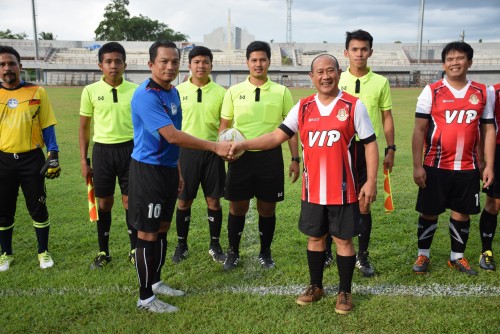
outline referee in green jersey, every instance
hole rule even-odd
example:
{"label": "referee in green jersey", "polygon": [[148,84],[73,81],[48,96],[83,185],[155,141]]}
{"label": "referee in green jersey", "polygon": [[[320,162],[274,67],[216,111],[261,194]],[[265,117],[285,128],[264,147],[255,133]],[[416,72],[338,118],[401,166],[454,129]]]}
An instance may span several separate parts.
{"label": "referee in green jersey", "polygon": [[[228,233],[229,247],[224,265],[224,270],[230,270],[236,267],[240,261],[239,246],[245,223],[245,216],[249,208],[250,199],[257,197],[258,222],[260,238],[260,246],[259,261],[263,268],[273,268],[275,264],[271,255],[271,246],[276,224],[276,202],[284,200],[284,166],[281,146],[273,149],[260,151],[247,151],[237,160],[229,163],[225,186],[225,199],[230,200],[230,207],[228,219]],[[266,42],[254,41],[248,45],[246,52],[247,64],[249,71],[249,76],[245,81],[229,88],[225,95],[222,108],[220,131],[231,126],[239,130],[248,140],[272,131],[281,124],[293,105],[292,97],[288,88],[271,81],[267,75],[270,64],[271,52],[270,46]],[[300,158],[298,155],[297,138],[295,134],[289,141],[292,160],[289,170],[289,176],[293,175],[292,182],[296,181],[299,175]]]}
{"label": "referee in green jersey", "polygon": [[[215,262],[224,262],[226,256],[222,250],[219,241],[222,223],[222,211],[219,199],[224,196],[225,168],[224,162],[219,156],[212,152],[181,147],[179,161],[181,174],[184,181],[184,186],[178,198],[176,216],[176,224],[178,243],[172,258],[173,263],[178,263],[185,259],[188,253],[188,247],[187,240],[191,218],[191,207],[201,184],[207,205],[207,214],[210,236],[209,253]],[[217,140],[221,108],[225,92],[224,88],[211,80],[210,75],[212,68],[213,55],[210,49],[202,46],[195,46],[189,53],[188,58],[189,62],[188,67],[191,73],[189,79],[176,87],[180,94],[182,110],[182,130],[187,133],[198,138],[213,141]]]}
{"label": "referee in green jersey", "polygon": [[[98,52],[98,65],[103,74],[101,80],[85,87],[81,97],[79,138],[82,175],[85,179],[89,176],[93,176],[95,194],[98,199],[98,211],[99,219],[97,223],[99,250],[91,265],[91,269],[103,269],[111,260],[109,249],[109,237],[112,218],[111,213],[114,202],[114,194],[117,177],[120,188],[130,240],[129,262],[135,263],[134,256],[137,232],[128,222],[128,185],[130,158],[133,147],[133,131],[130,102],[137,85],[129,82],[122,77],[126,66],[126,53],[122,45],[116,42],[110,42],[103,45]],[[93,169],[89,166],[87,161],[90,138],[90,127],[92,118],[94,118],[94,130],[92,156]]]}

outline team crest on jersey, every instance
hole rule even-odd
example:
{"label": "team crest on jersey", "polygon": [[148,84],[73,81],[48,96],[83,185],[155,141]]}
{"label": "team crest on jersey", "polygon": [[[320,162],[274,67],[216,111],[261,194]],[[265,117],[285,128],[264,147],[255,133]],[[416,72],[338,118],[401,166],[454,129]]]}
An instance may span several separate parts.
{"label": "team crest on jersey", "polygon": [[348,118],[347,110],[343,109],[343,108],[339,110],[337,116],[335,116],[339,119],[337,120],[344,121]]}
{"label": "team crest on jersey", "polygon": [[178,111],[177,108],[177,106],[173,103],[171,103],[171,109],[172,115],[176,115]]}
{"label": "team crest on jersey", "polygon": [[18,100],[14,98],[10,99],[9,99],[7,103],[8,107],[12,109],[17,107],[18,105]]}
{"label": "team crest on jersey", "polygon": [[479,101],[478,97],[474,94],[472,94],[469,99],[469,102],[474,105],[478,104],[479,102]]}

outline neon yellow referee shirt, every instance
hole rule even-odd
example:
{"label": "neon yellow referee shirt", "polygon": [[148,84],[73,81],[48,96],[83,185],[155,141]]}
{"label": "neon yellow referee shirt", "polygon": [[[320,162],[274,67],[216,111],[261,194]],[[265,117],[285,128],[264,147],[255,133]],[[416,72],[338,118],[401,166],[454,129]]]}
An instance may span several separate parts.
{"label": "neon yellow referee shirt", "polygon": [[93,141],[98,143],[107,144],[114,144],[121,143],[133,140],[133,129],[131,115],[131,100],[134,92],[138,85],[127,81],[123,79],[122,83],[113,90],[114,88],[105,82],[103,76],[100,81],[94,83],[84,87],[81,97],[80,116],[94,117],[94,132]]}
{"label": "neon yellow referee shirt", "polygon": [[232,126],[240,131],[248,140],[270,132],[274,131],[281,123],[293,106],[293,101],[292,96],[288,88],[284,86],[271,81],[269,78],[265,84],[259,87],[253,85],[248,78],[244,81],[229,88],[225,94],[222,108],[221,117],[227,120],[232,120]]}
{"label": "neon yellow referee shirt", "polygon": [[[392,100],[390,90],[390,86],[387,78],[373,72],[370,67],[368,67],[369,71],[365,76],[358,78],[350,73],[349,68],[346,71],[342,73],[339,83],[339,88],[344,91],[359,98],[363,103],[365,105],[372,123],[377,138],[385,138],[383,129],[382,114],[383,111],[392,110]],[[359,87],[359,92],[356,92],[356,82],[359,78],[360,82]]]}
{"label": "neon yellow referee shirt", "polygon": [[212,141],[216,141],[218,133],[222,103],[226,90],[221,86],[210,80],[204,87],[199,87],[192,83],[190,78],[176,87],[180,95],[182,111],[182,131],[201,139]]}

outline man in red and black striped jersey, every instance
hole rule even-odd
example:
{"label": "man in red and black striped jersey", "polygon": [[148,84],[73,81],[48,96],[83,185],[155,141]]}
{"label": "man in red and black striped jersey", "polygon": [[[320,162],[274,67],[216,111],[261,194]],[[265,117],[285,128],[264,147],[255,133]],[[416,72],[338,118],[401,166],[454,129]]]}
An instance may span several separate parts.
{"label": "man in red and black striped jersey", "polygon": [[[370,204],[376,199],[376,178],[378,163],[378,150],[374,130],[366,109],[361,100],[340,90],[338,86],[340,72],[336,58],[327,54],[321,54],[312,61],[310,76],[317,90],[316,94],[301,100],[294,106],[278,129],[272,132],[239,144],[233,144],[230,154],[237,153],[241,150],[270,149],[293,137],[295,133],[299,132],[303,153],[304,164],[301,212],[299,222],[299,229],[308,236],[307,255],[311,282],[296,302],[301,305],[308,305],[321,299],[324,295],[323,284],[323,268],[326,255],[326,236],[331,234],[336,245],[337,253],[336,259],[339,277],[339,289],[335,311],[340,314],[348,314],[352,309],[351,283],[356,261],[356,257],[352,239],[358,232],[359,212],[359,202]],[[367,170],[367,180],[357,194],[358,185],[356,175],[356,134],[364,145]]]}
{"label": "man in red and black striped jersey", "polygon": [[470,222],[469,214],[479,214],[480,177],[477,151],[480,132],[484,135],[484,155],[485,165],[482,176],[484,188],[491,186],[494,174],[493,165],[495,145],[495,131],[492,106],[488,99],[487,86],[467,79],[467,73],[472,64],[473,50],[466,42],[453,42],[446,45],[442,52],[442,61],[445,78],[426,86],[418,98],[412,144],[414,181],[419,187],[416,209],[420,213],[417,232],[418,240],[418,257],[413,267],[413,271],[418,274],[424,274],[428,271],[430,247],[437,225],[439,215],[449,208],[451,212],[449,227],[451,243],[451,251],[448,267],[470,275],[477,274],[470,266],[464,254],[469,234]]}
{"label": "man in red and black striped jersey", "polygon": [[[481,254],[479,260],[480,268],[487,271],[495,271],[496,269],[495,263],[493,257],[492,245],[497,225],[497,217],[500,210],[500,183],[495,179],[490,187],[483,189],[486,194],[486,199],[485,206],[480,217],[479,227],[482,246]],[[489,87],[488,97],[491,99],[491,103],[494,107],[495,126],[497,131],[496,136],[496,143],[494,169],[495,175],[500,175],[500,131],[498,131],[500,123],[500,83],[498,83]],[[484,161],[481,161],[481,165],[484,166]]]}

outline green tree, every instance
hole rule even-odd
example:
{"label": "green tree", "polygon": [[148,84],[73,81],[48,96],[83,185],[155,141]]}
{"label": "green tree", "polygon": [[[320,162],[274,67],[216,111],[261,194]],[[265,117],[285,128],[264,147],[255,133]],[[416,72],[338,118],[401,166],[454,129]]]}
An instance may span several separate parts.
{"label": "green tree", "polygon": [[129,0],[114,0],[105,7],[104,20],[100,22],[96,30],[94,31],[96,35],[95,39],[98,40],[116,40],[114,41],[126,40],[126,36],[127,22],[130,18],[130,14],[126,8],[129,4]]}
{"label": "green tree", "polygon": [[10,29],[8,29],[4,31],[0,31],[0,39],[23,39],[27,38],[27,34],[23,32],[24,33],[18,33],[14,34]]}
{"label": "green tree", "polygon": [[55,40],[54,34],[51,32],[43,32],[43,31],[38,34],[40,40]]}
{"label": "green tree", "polygon": [[127,40],[138,41],[168,40],[175,41],[183,41],[188,39],[187,35],[177,32],[170,28],[166,24],[142,15],[131,17],[126,7],[129,5],[129,0],[112,0],[112,3],[105,7],[104,19],[95,31],[96,36],[95,40],[112,40],[123,41]]}
{"label": "green tree", "polygon": [[126,39],[129,40],[146,41],[161,40],[182,41],[187,40],[188,36],[183,34],[179,32],[176,32],[167,26],[167,25],[156,20],[153,20],[148,17],[141,15],[130,18],[127,24],[127,30]]}

